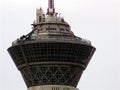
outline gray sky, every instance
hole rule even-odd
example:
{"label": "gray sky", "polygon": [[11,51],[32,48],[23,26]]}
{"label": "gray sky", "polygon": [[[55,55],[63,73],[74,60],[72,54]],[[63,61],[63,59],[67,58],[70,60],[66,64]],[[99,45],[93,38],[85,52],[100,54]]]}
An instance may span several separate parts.
{"label": "gray sky", "polygon": [[[87,39],[91,40],[92,44],[97,48],[97,50],[94,55],[86,70],[84,72],[80,81],[77,87],[81,90],[120,90],[120,56],[119,58],[120,50],[120,1],[118,0],[55,0],[55,4],[56,12],[59,12],[71,26],[72,31],[78,36]],[[26,34],[31,31],[31,26],[30,26],[35,18],[36,8],[38,8],[41,6],[44,10],[44,12],[46,12],[47,6],[47,0],[0,0],[0,53],[0,72],[1,70],[0,77],[0,90],[27,90],[23,80],[20,73],[17,69],[9,55],[7,51],[7,48],[11,46],[12,41],[24,34]]]}

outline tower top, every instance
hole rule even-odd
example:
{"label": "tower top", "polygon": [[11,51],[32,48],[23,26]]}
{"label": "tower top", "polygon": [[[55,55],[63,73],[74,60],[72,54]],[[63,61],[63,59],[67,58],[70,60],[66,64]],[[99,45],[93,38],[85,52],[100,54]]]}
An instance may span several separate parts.
{"label": "tower top", "polygon": [[81,38],[74,35],[69,24],[61,17],[56,15],[59,14],[55,12],[54,5],[54,0],[48,0],[48,6],[47,15],[44,14],[42,8],[36,9],[36,19],[32,25],[33,25],[33,30],[26,35],[21,36],[20,38],[13,42],[11,47],[8,50],[13,60],[17,67],[20,71],[26,84],[28,88],[27,90],[77,90],[76,87],[83,72],[86,68],[92,56],[96,49],[92,46],[90,41]]}
{"label": "tower top", "polygon": [[49,15],[53,15],[55,12],[54,4],[54,0],[48,0],[48,5],[47,14]]}

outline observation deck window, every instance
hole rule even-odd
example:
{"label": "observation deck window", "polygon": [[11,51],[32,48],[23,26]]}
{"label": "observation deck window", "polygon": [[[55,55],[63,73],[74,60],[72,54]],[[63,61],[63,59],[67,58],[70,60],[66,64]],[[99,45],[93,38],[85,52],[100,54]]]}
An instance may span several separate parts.
{"label": "observation deck window", "polygon": [[46,28],[46,30],[56,30],[56,28]]}
{"label": "observation deck window", "polygon": [[61,31],[65,31],[65,29],[64,28],[60,28]]}

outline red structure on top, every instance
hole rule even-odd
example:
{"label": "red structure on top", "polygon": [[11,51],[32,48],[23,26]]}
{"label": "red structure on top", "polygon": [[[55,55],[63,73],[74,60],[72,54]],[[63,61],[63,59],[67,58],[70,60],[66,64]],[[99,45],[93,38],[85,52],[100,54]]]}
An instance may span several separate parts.
{"label": "red structure on top", "polygon": [[54,4],[54,0],[48,0],[49,3],[48,4],[47,14],[49,15],[53,15],[55,13]]}

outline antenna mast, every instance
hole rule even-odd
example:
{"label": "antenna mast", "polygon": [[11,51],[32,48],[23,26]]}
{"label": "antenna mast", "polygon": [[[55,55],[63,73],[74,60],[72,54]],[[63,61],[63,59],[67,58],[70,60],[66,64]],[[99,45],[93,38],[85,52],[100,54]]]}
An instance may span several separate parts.
{"label": "antenna mast", "polygon": [[54,0],[48,0],[48,5],[47,14],[49,15],[53,15],[55,13],[54,4]]}

